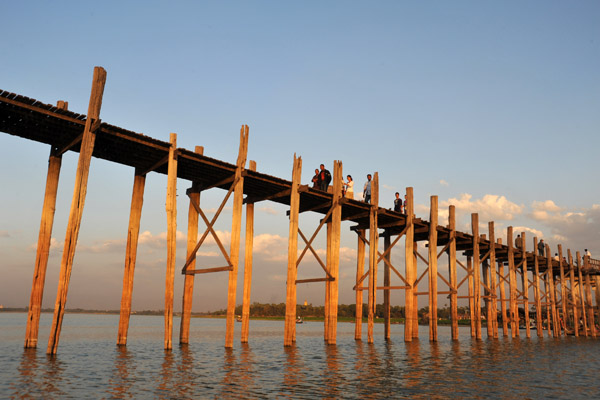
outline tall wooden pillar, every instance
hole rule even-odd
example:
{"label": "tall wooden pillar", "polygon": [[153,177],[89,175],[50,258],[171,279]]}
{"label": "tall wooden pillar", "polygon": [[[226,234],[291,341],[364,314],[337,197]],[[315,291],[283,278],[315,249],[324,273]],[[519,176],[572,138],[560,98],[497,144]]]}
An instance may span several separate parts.
{"label": "tall wooden pillar", "polygon": [[484,291],[484,296],[483,296],[486,315],[486,329],[488,338],[493,338],[493,326],[491,298],[492,298],[491,286],[490,267],[489,260],[485,259],[482,263],[482,273],[483,283],[485,284]]}
{"label": "tall wooden pillar", "polygon": [[[331,292],[330,281],[326,279],[325,284],[325,289],[324,312],[324,339],[325,343],[328,343],[330,328],[331,297]],[[332,245],[331,246],[333,232],[332,231],[332,224],[330,219],[326,224],[326,263],[327,273],[331,275],[330,269],[332,265],[331,259],[332,255],[331,249]]]}
{"label": "tall wooden pillar", "polygon": [[134,178],[127,240],[124,273],[119,325],[118,332],[117,345],[123,346],[127,344],[128,331],[131,309],[134,273],[136,262],[138,242],[142,209],[146,175],[136,171]]}
{"label": "tall wooden pillar", "polygon": [[168,163],[168,175],[166,204],[167,222],[167,259],[165,287],[165,309],[164,313],[165,325],[164,350],[172,350],[173,313],[174,285],[176,254],[177,211],[176,203],[177,163],[177,135],[171,132],[170,139],[171,146],[169,150]]}
{"label": "tall wooden pillar", "polygon": [[552,330],[552,326],[553,320],[552,322],[551,301],[550,288],[548,276],[549,276],[549,272],[547,269],[543,276],[544,285],[544,289],[546,296],[546,301],[545,303],[547,324],[546,327],[548,337],[553,337]]}
{"label": "tall wooden pillar", "polygon": [[574,336],[577,337],[579,336],[579,319],[577,303],[576,289],[574,269],[573,259],[572,254],[570,248],[567,251],[568,256],[569,272],[570,290],[571,296],[572,320]]}
{"label": "tall wooden pillar", "polygon": [[[593,301],[591,291],[591,284],[590,275],[588,272],[585,276],[585,288],[586,300],[588,304],[588,318],[591,335],[592,338],[596,338],[597,334],[596,333],[595,322]],[[584,266],[585,270],[589,270],[590,266],[590,256],[584,256]]]}
{"label": "tall wooden pillar", "polygon": [[[418,339],[419,335],[419,318],[418,311],[419,313],[418,300],[418,282],[415,281],[413,288],[413,311],[412,309],[413,314],[412,323],[413,323],[412,330],[412,334],[414,339]],[[417,261],[418,243],[416,240],[413,244],[413,250],[414,250],[412,255],[413,259],[413,264],[415,271],[415,280],[417,275]],[[413,213],[413,219],[415,216]]]}
{"label": "tall wooden pillar", "polygon": [[[62,159],[62,155],[56,154],[53,148],[51,149],[49,158],[45,193],[39,232],[35,265],[28,314],[24,348],[36,348],[38,339],[39,329],[39,323],[42,304],[43,294],[50,247],[55,210],[58,185]],[[64,109],[64,102],[62,102],[62,107],[58,107]]]}
{"label": "tall wooden pillar", "polygon": [[509,273],[509,283],[510,301],[509,305],[510,313],[511,335],[514,338],[519,336],[519,318],[517,302],[517,294],[516,271],[514,260],[513,233],[513,228],[511,225],[507,230],[508,253]]}
{"label": "tall wooden pillar", "polygon": [[451,336],[453,340],[458,340],[459,333],[458,329],[457,292],[456,258],[456,229],[455,210],[455,206],[451,205],[449,207],[449,216],[448,218],[450,234],[449,238],[450,242],[448,252],[449,279],[450,285],[450,303],[451,325]]}
{"label": "tall wooden pillar", "polygon": [[476,321],[474,299],[474,290],[473,267],[472,256],[467,256],[467,263],[468,285],[468,292],[470,319],[470,329],[471,337],[474,338],[476,337]]}
{"label": "tall wooden pillar", "polygon": [[437,283],[438,278],[437,251],[438,234],[437,236],[438,214],[438,196],[430,196],[430,217],[429,240],[428,256],[429,270],[429,341],[437,341],[438,337],[437,332],[437,303],[438,291]]}
{"label": "tall wooden pillar", "polygon": [[478,213],[472,213],[471,217],[473,240],[473,266],[472,266],[474,285],[474,290],[473,294],[474,296],[475,326],[476,339],[480,340],[482,339],[481,324],[481,281],[480,270],[479,231]]}
{"label": "tall wooden pillar", "polygon": [[[384,300],[383,304],[384,312],[384,336],[385,340],[389,340],[391,337],[390,329],[391,331],[391,323],[390,319],[391,315],[390,289],[389,288],[391,283],[390,270],[389,265],[384,262],[384,287],[387,287],[384,290]],[[388,253],[385,256],[386,260],[390,262],[391,260],[391,250],[388,250],[391,244],[391,240],[390,236],[387,232],[384,237],[384,253]]]}
{"label": "tall wooden pillar", "polygon": [[554,337],[560,337],[560,328],[558,320],[557,312],[556,307],[556,295],[554,283],[554,275],[553,270],[552,259],[550,255],[550,249],[548,245],[546,245],[547,263],[547,269],[548,267],[547,276],[550,294],[550,302],[552,321],[552,329]]}
{"label": "tall wooden pillar", "polygon": [[[246,208],[246,222],[245,245],[244,272],[244,283],[242,311],[241,343],[248,343],[249,327],[250,308],[252,273],[253,251],[254,221],[254,203],[247,203]],[[256,171],[256,162],[252,160],[249,163],[249,169],[252,171]]]}
{"label": "tall wooden pillar", "polygon": [[290,212],[289,216],[290,220],[288,242],[288,262],[286,292],[286,309],[284,335],[284,346],[292,346],[294,342],[296,318],[296,296],[297,256],[299,203],[300,201],[299,188],[301,180],[302,161],[301,157],[296,158],[295,154],[292,175],[292,184],[290,196]]}
{"label": "tall wooden pillar", "polygon": [[80,152],[75,180],[74,191],[66,234],[60,272],[53,320],[48,343],[47,354],[56,354],[67,299],[68,287],[70,279],[81,220],[85,201],[90,164],[93,152],[95,139],[95,128],[100,115],[103,93],[106,80],[106,71],[100,67],[95,67],[92,87],[87,117],[80,146]]}
{"label": "tall wooden pillar", "polygon": [[[197,243],[198,229],[198,212],[195,206],[200,206],[200,188],[198,182],[192,182],[192,186],[187,190],[187,194],[190,200],[189,204],[188,213],[187,246],[187,252],[186,259],[190,259]],[[180,345],[189,344],[189,331],[193,301],[193,297],[195,274],[184,274],[184,284],[182,300],[182,311],[180,323]],[[196,263],[196,257],[193,257],[187,268],[194,271]],[[203,146],[196,146],[195,153],[202,155],[204,150]]]}
{"label": "tall wooden pillar", "polygon": [[341,161],[334,161],[333,188],[331,222],[328,226],[328,236],[331,229],[331,234],[328,243],[328,248],[327,252],[330,253],[328,269],[332,279],[325,282],[327,283],[329,296],[328,331],[327,343],[330,345],[336,345],[339,289],[339,258],[341,227],[341,204],[342,192],[343,170]]}
{"label": "tall wooden pillar", "polygon": [[[500,277],[499,284],[499,290],[501,309],[501,315],[503,332],[503,336],[508,338],[508,321],[506,300],[507,300],[505,289],[505,281],[504,262],[499,260],[498,265],[498,273]],[[499,245],[503,244],[502,243],[502,239],[500,238],[496,240]]]}
{"label": "tall wooden pillar", "polygon": [[377,273],[378,249],[378,222],[377,218],[378,202],[378,173],[375,171],[371,186],[371,203],[369,213],[370,226],[369,229],[370,241],[369,252],[369,268],[368,309],[368,343],[374,343],[373,332],[373,327],[376,309]]}
{"label": "tall wooden pillar", "polygon": [[536,329],[538,337],[543,337],[542,310],[541,298],[540,291],[540,277],[537,247],[538,244],[536,236],[533,239],[534,257],[533,255],[534,265],[534,269],[533,273],[534,277],[534,298],[536,310]]}
{"label": "tall wooden pillar", "polygon": [[407,216],[406,221],[407,227],[405,235],[405,278],[407,282],[405,293],[405,314],[404,339],[406,343],[412,341],[413,335],[413,322],[414,314],[413,310],[414,300],[414,284],[416,280],[416,267],[413,256],[414,233],[413,212],[414,214],[413,199],[413,187],[407,187],[406,192],[405,211]]}
{"label": "tall wooden pillar", "polygon": [[249,129],[247,125],[242,125],[240,132],[240,144],[236,167],[235,179],[237,182],[234,187],[233,196],[233,202],[232,223],[230,249],[230,260],[232,265],[232,269],[229,273],[228,282],[228,301],[227,306],[226,329],[225,348],[232,348],[233,346],[235,319],[236,298],[240,240],[241,232],[241,223],[243,207],[243,190],[244,180],[242,174],[246,163],[248,148],[248,139]]}
{"label": "tall wooden pillar", "polygon": [[[522,241],[521,239],[522,265],[522,278],[523,298],[524,320],[526,327],[526,337],[529,338],[531,337],[530,327],[529,308],[529,290],[528,269],[527,265],[526,244],[526,232],[521,233]],[[535,254],[535,248],[533,253]]]}
{"label": "tall wooden pillar", "polygon": [[567,309],[567,292],[565,275],[562,251],[562,245],[559,243],[558,248],[559,265],[560,281],[561,297],[562,323],[562,328],[564,328],[564,334],[567,334],[566,330],[566,326],[568,318]]}
{"label": "tall wooden pillar", "polygon": [[582,268],[580,252],[578,251],[576,252],[578,275],[578,283],[579,293],[578,293],[581,305],[582,312],[581,312],[583,324],[583,330],[586,337],[588,336],[588,329],[586,307],[585,303],[584,290],[584,283],[582,275]]}
{"label": "tall wooden pillar", "polygon": [[491,310],[490,315],[492,326],[492,338],[498,338],[498,327],[497,318],[498,314],[497,307],[497,286],[496,263],[495,240],[495,234],[494,223],[492,220],[488,225],[490,248],[489,262],[490,286],[490,300],[489,302]]}
{"label": "tall wooden pillar", "polygon": [[358,231],[357,256],[356,286],[356,303],[355,326],[355,340],[362,340],[362,326],[363,304],[363,290],[360,288],[361,284],[359,283],[364,273],[365,255],[365,243],[363,239],[366,230],[363,229]]}

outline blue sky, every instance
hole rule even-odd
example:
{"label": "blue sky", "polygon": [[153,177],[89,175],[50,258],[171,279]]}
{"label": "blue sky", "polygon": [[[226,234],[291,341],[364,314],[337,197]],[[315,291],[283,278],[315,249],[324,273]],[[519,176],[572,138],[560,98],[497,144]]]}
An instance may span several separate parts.
{"label": "blue sky", "polygon": [[[290,180],[294,152],[303,158],[303,183],[309,182],[315,167],[324,162],[331,170],[333,160],[343,160],[344,173],[353,175],[359,190],[367,173],[379,171],[382,207],[392,207],[393,193],[414,186],[418,217],[428,218],[429,195],[438,195],[442,215],[450,202],[458,207],[460,229],[467,231],[470,212],[479,212],[482,226],[492,219],[503,233],[511,225],[556,245],[600,254],[600,210],[597,159],[600,137],[600,4],[594,1],[420,2],[140,2],[33,2],[0,2],[6,34],[0,39],[0,88],[50,103],[65,99],[73,112],[86,113],[93,67],[102,65],[108,73],[101,116],[103,121],[167,141],[171,132],[177,132],[179,147],[205,146],[205,155],[235,162],[240,124],[250,125],[249,159],[256,160],[260,171]],[[117,309],[119,305],[133,170],[93,159],[85,210],[69,294],[69,307]],[[1,133],[0,138],[0,264],[0,305],[25,307],[29,298],[49,147]],[[152,173],[147,179],[133,309],[163,308],[166,249],[164,245],[166,178]],[[253,301],[284,302],[287,246],[287,221],[284,206],[257,203]],[[77,154],[64,155],[44,302],[44,307],[53,307],[77,159]],[[196,311],[226,307],[226,274],[199,277],[193,306]],[[343,223],[340,302],[352,303],[356,238]],[[184,265],[187,210],[184,192],[189,183],[178,181],[178,229],[181,235],[177,265]],[[321,284],[300,286],[297,300],[323,304],[324,290]],[[301,266],[300,276],[310,278],[323,275],[316,263],[308,258]],[[205,266],[221,266],[214,244],[202,249]],[[216,208],[224,193],[214,191],[201,195],[204,208]],[[317,215],[302,215],[300,228],[309,233],[319,224]],[[226,241],[231,227],[227,214],[218,227]],[[180,306],[182,276],[176,275],[175,308]],[[396,250],[392,261],[403,271],[403,249]],[[242,276],[240,272],[238,298],[241,303]],[[324,249],[325,238],[321,234],[318,247]],[[391,300],[401,302],[401,293]]]}

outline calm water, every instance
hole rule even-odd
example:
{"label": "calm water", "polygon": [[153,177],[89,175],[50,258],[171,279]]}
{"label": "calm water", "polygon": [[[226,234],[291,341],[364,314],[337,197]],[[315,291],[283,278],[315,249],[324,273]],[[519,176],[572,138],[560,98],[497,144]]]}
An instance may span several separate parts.
{"label": "calm water", "polygon": [[43,314],[40,329],[40,344],[38,350],[26,351],[22,348],[27,314],[1,313],[0,318],[0,398],[342,398],[595,398],[600,398],[600,341],[586,338],[471,340],[468,328],[461,328],[461,339],[457,344],[450,341],[448,327],[440,327],[440,342],[429,343],[427,327],[421,327],[421,340],[410,343],[403,342],[403,325],[392,325],[392,342],[384,342],[382,325],[376,325],[376,344],[354,341],[354,324],[338,323],[338,346],[325,346],[323,340],[323,324],[311,321],[297,326],[297,345],[292,348],[283,348],[283,322],[251,321],[250,344],[239,344],[239,322],[234,349],[224,349],[225,320],[192,319],[191,344],[184,348],[175,347],[171,353],[163,351],[163,317],[132,316],[127,349],[115,347],[118,315],[65,315],[57,357],[45,356],[51,314]]}

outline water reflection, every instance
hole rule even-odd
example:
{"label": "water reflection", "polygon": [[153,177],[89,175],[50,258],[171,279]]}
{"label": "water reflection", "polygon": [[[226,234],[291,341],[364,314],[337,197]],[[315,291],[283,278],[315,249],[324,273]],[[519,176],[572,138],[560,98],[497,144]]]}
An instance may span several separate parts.
{"label": "water reflection", "polygon": [[113,373],[109,380],[109,387],[107,392],[113,396],[119,398],[132,398],[134,397],[130,391],[132,384],[130,374],[135,376],[135,364],[132,355],[125,346],[116,346],[116,355],[114,365]]}
{"label": "water reflection", "polygon": [[325,389],[323,394],[325,398],[341,398],[340,385],[343,384],[343,376],[341,376],[339,372],[338,345],[325,345],[326,359],[326,369],[324,372],[324,383]]}

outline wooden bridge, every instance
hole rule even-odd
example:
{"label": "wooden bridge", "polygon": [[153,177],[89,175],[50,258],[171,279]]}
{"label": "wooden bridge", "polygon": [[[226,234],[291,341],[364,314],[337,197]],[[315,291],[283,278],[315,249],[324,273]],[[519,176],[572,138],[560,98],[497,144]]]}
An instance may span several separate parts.
{"label": "wooden bridge", "polygon": [[[242,214],[245,203],[246,218],[242,328],[241,341],[248,342],[254,212],[254,203],[269,200],[289,206],[289,234],[284,345],[289,346],[295,343],[296,285],[304,283],[325,282],[325,342],[336,344],[340,234],[342,220],[355,222],[352,229],[357,235],[356,308],[356,340],[362,339],[363,291],[367,291],[368,317],[368,342],[372,343],[377,290],[383,291],[384,302],[385,338],[390,338],[390,290],[404,290],[406,317],[404,339],[410,341],[418,336],[417,316],[419,296],[428,296],[430,341],[437,340],[437,301],[440,294],[450,298],[452,338],[458,339],[458,299],[469,299],[472,338],[481,339],[484,319],[488,337],[497,339],[501,323],[503,336],[520,336],[519,326],[524,324],[525,336],[530,337],[530,305],[535,309],[537,335],[542,337],[544,331],[555,337],[567,334],[597,337],[592,290],[600,291],[600,261],[558,246],[558,259],[552,259],[550,248],[546,244],[544,256],[537,254],[537,238],[531,238],[532,251],[528,251],[526,233],[522,231],[518,248],[513,245],[513,227],[507,228],[507,244],[497,240],[493,222],[489,222],[486,234],[480,234],[478,214],[472,214],[472,232],[466,233],[456,231],[454,206],[449,206],[448,226],[438,226],[438,198],[432,195],[429,222],[415,217],[412,187],[407,187],[405,214],[378,207],[378,174],[374,173],[371,204],[342,197],[342,161],[334,161],[332,188],[326,192],[300,184],[302,160],[294,156],[291,181],[258,172],[253,161],[246,167],[249,126],[241,127],[238,159],[234,164],[204,156],[202,146],[192,151],[177,147],[175,134],[166,142],[102,122],[100,116],[106,73],[101,67],[95,67],[87,116],[70,112],[66,102],[60,100],[56,106],[0,90],[0,131],[50,145],[49,164],[26,331],[25,347],[37,347],[39,321],[62,156],[67,151],[79,152],[79,159],[63,254],[53,321],[47,348],[48,354],[56,354],[79,230],[85,201],[89,168],[92,156],[135,168],[124,272],[120,319],[117,344],[126,346],[140,222],[146,174],[153,172],[168,175],[166,210],[168,223],[165,295],[165,349],[172,349],[173,291],[175,274],[176,194],[177,178],[189,181],[188,242],[186,264],[181,268],[185,279],[179,343],[188,344],[194,275],[225,271],[229,273],[227,319],[225,347],[233,347],[233,339]],[[228,264],[220,268],[196,269],[195,256],[209,234],[214,238]],[[212,227],[232,194],[233,208],[230,250],[226,250]],[[210,220],[201,208],[200,193],[211,188],[223,189],[226,194],[217,212]],[[323,277],[297,280],[297,268],[307,252],[312,252],[323,270]],[[299,216],[307,212],[322,213],[323,217],[312,235],[305,235],[298,227]],[[391,251],[402,237],[406,243],[404,272],[391,263]],[[327,232],[327,256],[324,262],[313,248],[314,239],[324,225]],[[438,259],[445,254],[448,258],[448,271],[443,275],[438,269]],[[377,273],[380,263],[384,270],[383,286],[377,286]],[[202,235],[198,234],[199,217],[208,226]],[[464,279],[457,281],[457,268],[465,270]],[[384,240],[383,254],[377,249],[380,235]],[[418,277],[418,262],[426,266]],[[368,267],[365,272],[365,255],[368,248]],[[401,283],[395,286],[391,282],[392,276]],[[456,256],[462,251],[464,263]],[[421,252],[418,242],[426,242]]]}

